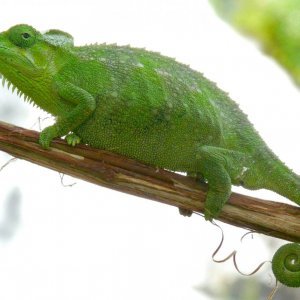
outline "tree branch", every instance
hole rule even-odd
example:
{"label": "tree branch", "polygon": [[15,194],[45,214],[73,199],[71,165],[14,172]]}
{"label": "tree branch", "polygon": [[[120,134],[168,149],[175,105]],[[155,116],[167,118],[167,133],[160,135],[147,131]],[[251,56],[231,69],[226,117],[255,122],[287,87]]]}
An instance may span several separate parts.
{"label": "tree branch", "polygon": [[[70,147],[62,139],[56,139],[49,150],[42,149],[38,143],[38,132],[21,128],[0,121],[0,150],[7,152],[13,156],[84,180],[99,185],[130,194],[178,207],[188,211],[203,212],[204,203],[207,189],[206,185],[197,183],[194,179],[174,173],[148,166],[134,160],[126,158],[116,154],[82,145]],[[300,242],[300,207],[255,198],[239,194],[233,193],[218,219],[226,223],[256,231],[271,236],[296,242]]]}

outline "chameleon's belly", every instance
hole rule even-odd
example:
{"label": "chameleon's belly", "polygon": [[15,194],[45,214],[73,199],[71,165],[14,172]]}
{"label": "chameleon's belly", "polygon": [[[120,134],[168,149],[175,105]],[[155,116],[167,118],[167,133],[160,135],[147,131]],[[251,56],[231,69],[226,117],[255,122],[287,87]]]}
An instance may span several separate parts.
{"label": "chameleon's belly", "polygon": [[201,113],[190,114],[185,111],[167,111],[158,109],[149,111],[130,108],[126,108],[115,107],[109,110],[98,107],[91,118],[74,131],[81,138],[82,142],[96,148],[103,149],[133,158],[154,166],[169,169],[175,171],[197,171],[197,150],[202,145],[212,145],[219,146],[221,142],[222,138],[220,126],[215,116]]}

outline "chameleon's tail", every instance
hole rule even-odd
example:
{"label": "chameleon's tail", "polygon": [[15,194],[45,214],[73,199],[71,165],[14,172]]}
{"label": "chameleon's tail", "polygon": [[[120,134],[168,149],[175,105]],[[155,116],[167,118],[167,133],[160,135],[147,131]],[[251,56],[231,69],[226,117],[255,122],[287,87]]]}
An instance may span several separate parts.
{"label": "chameleon's tail", "polygon": [[264,181],[265,188],[273,191],[283,196],[300,205],[300,176],[296,174],[290,169],[282,162],[277,158],[266,163],[263,169]]}

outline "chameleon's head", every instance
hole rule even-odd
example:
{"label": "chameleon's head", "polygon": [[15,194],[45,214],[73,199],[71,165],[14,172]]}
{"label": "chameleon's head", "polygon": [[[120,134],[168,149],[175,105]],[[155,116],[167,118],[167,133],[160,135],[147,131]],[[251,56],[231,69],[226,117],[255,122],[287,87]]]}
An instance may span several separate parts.
{"label": "chameleon's head", "polygon": [[0,33],[0,76],[2,76],[4,81],[6,80],[28,97],[33,97],[32,93],[34,89],[39,89],[39,85],[45,85],[57,71],[58,64],[61,62],[62,53],[69,47],[73,46],[73,38],[69,34],[56,30],[51,30],[44,34],[42,34],[29,25],[22,24],[11,27],[8,31]]}

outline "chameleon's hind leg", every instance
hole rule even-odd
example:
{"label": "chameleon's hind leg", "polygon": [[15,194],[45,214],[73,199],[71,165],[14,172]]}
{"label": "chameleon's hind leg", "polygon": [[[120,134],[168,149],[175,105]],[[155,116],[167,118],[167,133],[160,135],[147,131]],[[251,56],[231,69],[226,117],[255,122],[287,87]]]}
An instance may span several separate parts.
{"label": "chameleon's hind leg", "polygon": [[206,220],[211,220],[219,215],[224,205],[229,198],[231,193],[232,180],[229,171],[233,177],[242,166],[243,153],[211,146],[200,146],[197,153],[199,171],[208,182],[208,190],[206,198],[204,212]]}

